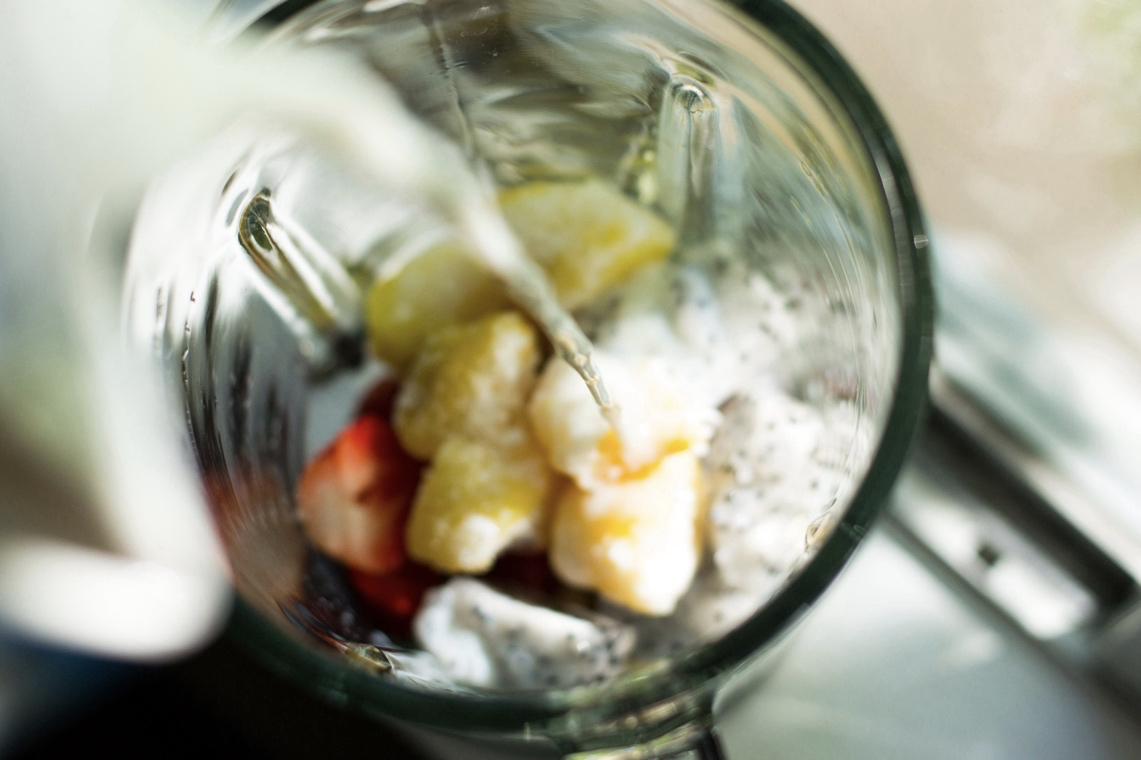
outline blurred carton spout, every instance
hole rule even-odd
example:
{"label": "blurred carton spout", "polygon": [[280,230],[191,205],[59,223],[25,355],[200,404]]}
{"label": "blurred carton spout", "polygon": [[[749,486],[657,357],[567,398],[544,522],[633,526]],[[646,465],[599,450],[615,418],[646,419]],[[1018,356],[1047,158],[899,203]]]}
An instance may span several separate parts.
{"label": "blurred carton spout", "polygon": [[[231,600],[226,570],[186,453],[179,448],[175,416],[163,404],[154,372],[145,357],[133,356],[121,336],[118,304],[124,241],[135,205],[149,178],[247,112],[271,112],[338,146],[398,188],[441,174],[418,172],[416,159],[432,152],[412,123],[373,83],[368,97],[355,97],[363,77],[349,64],[324,54],[300,60],[270,52],[249,57],[248,39],[220,49],[200,43],[203,30],[164,3],[102,0],[47,0],[35,3],[9,3],[0,8],[0,252],[0,579],[0,626],[40,641],[104,655],[142,659],[173,657],[207,641],[222,626]],[[378,122],[386,127],[383,141],[369,132]],[[434,196],[432,187],[412,188],[425,197]]]}

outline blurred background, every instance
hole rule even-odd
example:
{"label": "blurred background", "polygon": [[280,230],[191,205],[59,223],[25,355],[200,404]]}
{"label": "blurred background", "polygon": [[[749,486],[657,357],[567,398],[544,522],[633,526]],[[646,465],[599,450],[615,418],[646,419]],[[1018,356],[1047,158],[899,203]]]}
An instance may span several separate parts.
{"label": "blurred background", "polygon": [[[729,699],[719,707],[727,752],[737,758],[988,760],[1141,758],[1141,613],[1136,596],[1141,560],[1141,239],[1141,2],[1133,0],[867,0],[794,0],[792,4],[821,29],[867,84],[895,131],[928,216],[940,304],[936,419],[945,425],[925,439],[898,490],[893,513],[822,601],[765,689]],[[447,743],[392,733],[315,701],[256,665],[223,640],[170,666],[130,666],[49,649],[9,635],[0,639],[0,756],[17,758],[55,757],[74,748],[105,748],[121,757],[190,756],[226,751],[248,757],[469,756]],[[960,455],[985,454],[987,466],[961,465],[979,477],[961,479],[941,447],[960,433],[981,444],[951,446]],[[1022,530],[1025,515],[1047,515],[1048,531]],[[1044,535],[1047,550],[1029,546]]]}

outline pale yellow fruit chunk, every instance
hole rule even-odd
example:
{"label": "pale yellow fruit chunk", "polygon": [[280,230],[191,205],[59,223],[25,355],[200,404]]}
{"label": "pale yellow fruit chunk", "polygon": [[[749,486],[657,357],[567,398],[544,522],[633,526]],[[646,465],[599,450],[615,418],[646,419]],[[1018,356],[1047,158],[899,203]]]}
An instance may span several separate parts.
{"label": "pale yellow fruit chunk", "polygon": [[583,305],[626,279],[642,266],[665,259],[676,243],[674,231],[655,214],[600,180],[582,182],[534,182],[505,189],[500,195],[500,204],[505,217],[527,251],[547,272],[562,304],[572,309]]}
{"label": "pale yellow fruit chunk", "polygon": [[440,447],[424,475],[411,511],[405,534],[407,552],[411,558],[445,573],[481,573],[489,570],[496,558],[507,547],[518,544],[539,545],[545,532],[546,510],[553,474],[533,445],[505,448],[482,441],[450,436]]}
{"label": "pale yellow fruit chunk", "polygon": [[550,361],[543,370],[528,405],[529,420],[552,465],[556,470],[572,477],[580,487],[589,489],[599,482],[608,482],[635,475],[670,453],[692,449],[700,456],[704,454],[718,418],[718,411],[685,398],[662,361],[653,359],[624,359],[596,350],[595,359],[612,395],[620,403],[615,428],[602,416],[588,389],[573,368],[561,361]]}
{"label": "pale yellow fruit chunk", "polygon": [[375,355],[400,372],[406,371],[428,336],[447,326],[469,322],[509,306],[504,286],[477,263],[459,241],[448,241],[427,249],[413,258],[393,276],[377,281],[369,290],[366,309],[369,336]]}
{"label": "pale yellow fruit chunk", "polygon": [[424,343],[396,397],[393,427],[403,447],[415,457],[426,460],[432,458],[447,437],[458,436],[508,447],[523,444],[525,404],[536,380],[540,351],[539,337],[534,327],[516,312],[503,312],[488,316],[468,325],[448,327],[431,335]]}
{"label": "pale yellow fruit chunk", "polygon": [[669,455],[642,476],[608,484],[601,484],[588,491],[570,486],[557,501],[553,516],[549,555],[554,573],[568,585],[599,591],[601,595],[636,612],[657,616],[670,614],[693,580],[701,555],[702,504],[699,459],[691,450]]}

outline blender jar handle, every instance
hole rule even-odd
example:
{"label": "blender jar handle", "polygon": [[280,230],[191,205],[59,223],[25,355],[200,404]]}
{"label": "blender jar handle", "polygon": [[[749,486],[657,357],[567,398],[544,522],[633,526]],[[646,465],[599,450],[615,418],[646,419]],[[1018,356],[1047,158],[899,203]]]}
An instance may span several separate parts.
{"label": "blender jar handle", "polygon": [[[1141,703],[1141,547],[1126,525],[1116,522],[1110,503],[1113,492],[1129,497],[1128,483],[1114,482],[1093,446],[1063,448],[1060,438],[1035,434],[1011,415],[997,413],[984,385],[961,375],[953,379],[945,368],[934,368],[931,380],[931,409],[909,463],[897,485],[887,519],[889,532],[951,584],[999,613],[998,618],[1041,643],[1063,665],[1085,674],[1127,704]],[[1026,398],[1006,388],[1000,403],[1029,406]]]}

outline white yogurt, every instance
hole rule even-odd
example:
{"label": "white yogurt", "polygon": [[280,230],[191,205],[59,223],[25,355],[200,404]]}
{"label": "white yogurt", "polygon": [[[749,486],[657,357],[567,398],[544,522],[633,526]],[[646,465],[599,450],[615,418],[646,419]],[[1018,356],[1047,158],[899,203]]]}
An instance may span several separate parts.
{"label": "white yogurt", "polygon": [[600,681],[617,674],[625,664],[633,642],[632,632],[627,627],[607,622],[595,622],[514,599],[490,588],[482,582],[467,577],[458,577],[429,592],[414,625],[414,633],[425,650],[435,655],[444,671],[458,681],[469,685],[507,689],[557,688]]}

